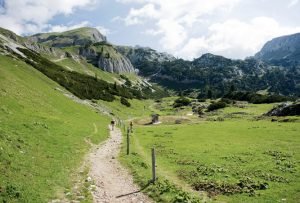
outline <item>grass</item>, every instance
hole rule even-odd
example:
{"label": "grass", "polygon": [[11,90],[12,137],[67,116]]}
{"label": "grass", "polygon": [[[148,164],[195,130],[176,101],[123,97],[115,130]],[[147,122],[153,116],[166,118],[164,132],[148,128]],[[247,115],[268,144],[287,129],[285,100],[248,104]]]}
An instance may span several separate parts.
{"label": "grass", "polygon": [[[124,144],[120,160],[131,169],[136,181],[143,187],[151,177],[150,148],[155,147],[157,156],[158,186],[149,185],[144,191],[157,201],[166,202],[178,202],[178,192],[189,192],[179,197],[190,199],[195,196],[195,191],[205,191],[196,194],[199,201],[231,202],[298,202],[300,195],[300,178],[299,174],[300,158],[299,118],[295,117],[296,122],[273,122],[269,119],[258,118],[264,113],[271,109],[274,104],[249,104],[243,103],[220,110],[216,112],[206,113],[205,118],[190,117],[190,122],[183,124],[175,124],[164,119],[179,115],[172,114],[172,110],[168,108],[166,104],[172,102],[172,97],[158,105],[166,114],[161,117],[162,124],[153,126],[135,125],[134,132],[131,138],[131,152],[130,156],[125,155],[126,146]],[[221,117],[220,121],[214,121],[216,117]],[[184,108],[182,112],[187,112],[189,108]],[[192,202],[198,202],[194,198]],[[153,107],[157,107],[157,103]]]}
{"label": "grass", "polygon": [[131,107],[127,107],[122,104],[121,105],[120,98],[117,98],[114,102],[110,102],[99,100],[98,103],[99,104],[116,116],[123,120],[131,120],[135,118],[139,118],[145,116],[150,116],[153,112],[152,110],[147,107],[153,103],[153,101],[151,100],[146,100],[128,99],[128,100],[131,105]]}
{"label": "grass", "polygon": [[64,196],[64,192],[68,190],[72,187],[72,181],[71,174],[75,174],[84,156],[89,149],[89,145],[85,140],[89,140],[93,143],[98,143],[104,140],[108,136],[107,125],[109,121],[108,118],[101,116],[91,109],[83,105],[75,103],[61,94],[61,92],[55,89],[59,86],[41,73],[24,63],[6,56],[0,56],[0,78],[1,82],[0,87],[0,201],[13,202],[46,202],[52,199],[61,198]]}

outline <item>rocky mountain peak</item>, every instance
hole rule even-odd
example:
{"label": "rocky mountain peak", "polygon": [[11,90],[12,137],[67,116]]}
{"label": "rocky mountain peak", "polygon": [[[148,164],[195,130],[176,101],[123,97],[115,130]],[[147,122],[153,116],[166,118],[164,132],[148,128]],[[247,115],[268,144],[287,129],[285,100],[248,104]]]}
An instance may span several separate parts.
{"label": "rocky mountain peak", "polygon": [[299,65],[300,63],[300,33],[275,38],[267,42],[263,47],[260,52],[258,52],[255,56],[256,59],[262,60],[266,62],[272,63],[276,65],[288,66],[289,65]]}
{"label": "rocky mountain peak", "polygon": [[101,42],[105,42],[107,41],[106,37],[99,32],[96,28],[86,27],[81,27],[83,28],[79,28],[63,32],[41,33],[33,35],[28,37],[31,41],[36,42],[42,43],[53,47],[63,47],[80,45],[81,46],[94,43]]}
{"label": "rocky mountain peak", "polygon": [[198,66],[201,67],[222,67],[226,66],[231,65],[232,61],[231,59],[226,58],[222,56],[216,55],[209,53],[205,53],[207,54],[204,54],[200,57],[196,59],[194,59],[193,64]]}

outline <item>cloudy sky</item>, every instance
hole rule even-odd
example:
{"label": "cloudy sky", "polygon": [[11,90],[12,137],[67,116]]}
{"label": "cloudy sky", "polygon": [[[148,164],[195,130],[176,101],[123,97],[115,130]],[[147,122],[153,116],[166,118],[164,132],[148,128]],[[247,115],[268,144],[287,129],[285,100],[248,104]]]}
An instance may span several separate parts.
{"label": "cloudy sky", "polygon": [[208,52],[232,58],[244,58],[252,55],[258,51],[266,41],[278,36],[300,32],[300,0],[0,0],[0,26],[12,30],[18,34],[25,35],[41,32],[62,31],[84,26],[97,27],[103,34],[107,35],[109,41],[116,44],[125,45],[138,45],[151,47],[160,51],[164,51],[185,59],[192,59]]}

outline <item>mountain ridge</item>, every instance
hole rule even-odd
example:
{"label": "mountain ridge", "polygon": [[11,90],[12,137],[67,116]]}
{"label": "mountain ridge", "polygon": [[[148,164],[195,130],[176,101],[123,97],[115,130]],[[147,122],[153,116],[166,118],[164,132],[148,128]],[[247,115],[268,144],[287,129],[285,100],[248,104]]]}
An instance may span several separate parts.
{"label": "mountain ridge", "polygon": [[[147,47],[135,47],[114,45],[106,41],[95,42],[91,41],[85,42],[81,45],[65,46],[58,48],[54,46],[50,46],[47,40],[43,43],[28,41],[31,37],[26,37],[23,43],[27,47],[35,49],[38,52],[42,52],[43,47],[49,47],[49,50],[57,50],[62,54],[62,58],[70,56],[74,58],[78,57],[100,68],[105,71],[113,73],[136,73],[161,86],[179,91],[193,89],[200,90],[200,95],[204,96],[208,90],[213,90],[215,97],[219,97],[225,94],[233,86],[240,91],[264,91],[266,90],[270,93],[289,95],[295,96],[300,94],[300,89],[299,64],[290,69],[290,64],[286,63],[275,63],[255,57],[249,57],[244,60],[240,60],[230,59],[225,57],[207,53],[191,61],[176,58],[170,54],[162,53]],[[79,28],[79,29],[63,32],[62,35],[67,36],[71,36],[83,30],[96,30],[91,28]],[[10,33],[11,37],[22,41],[23,37],[18,37]],[[47,34],[46,39],[51,38],[52,34]],[[296,48],[298,51],[298,44]]]}
{"label": "mountain ridge", "polygon": [[295,66],[300,65],[300,33],[296,33],[291,35],[287,35],[275,38],[265,43],[265,44],[259,52],[255,54],[255,58],[269,63],[271,64],[285,66]]}

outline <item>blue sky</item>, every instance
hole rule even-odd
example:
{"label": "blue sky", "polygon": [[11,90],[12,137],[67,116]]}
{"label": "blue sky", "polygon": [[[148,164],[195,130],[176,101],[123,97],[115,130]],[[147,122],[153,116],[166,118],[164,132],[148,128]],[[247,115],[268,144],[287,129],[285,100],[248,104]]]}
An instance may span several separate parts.
{"label": "blue sky", "polygon": [[115,44],[124,45],[138,45],[151,47],[160,51],[164,51],[185,59],[192,59],[208,52],[232,58],[244,58],[256,53],[266,41],[278,36],[300,32],[300,0],[0,0],[0,26],[12,30],[18,34],[25,35],[41,32],[58,31],[63,31],[83,26],[90,26],[98,28],[103,34],[107,35],[109,41]]}

